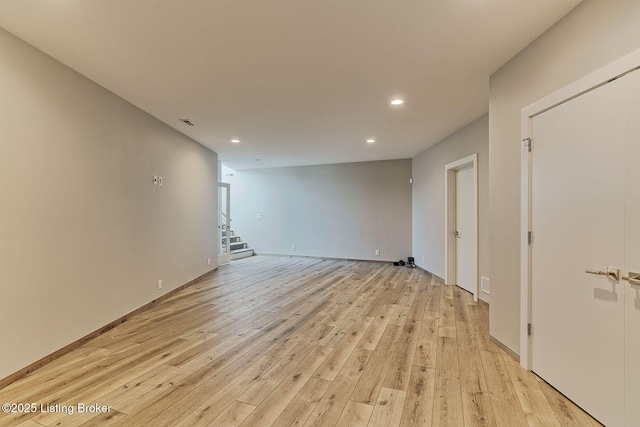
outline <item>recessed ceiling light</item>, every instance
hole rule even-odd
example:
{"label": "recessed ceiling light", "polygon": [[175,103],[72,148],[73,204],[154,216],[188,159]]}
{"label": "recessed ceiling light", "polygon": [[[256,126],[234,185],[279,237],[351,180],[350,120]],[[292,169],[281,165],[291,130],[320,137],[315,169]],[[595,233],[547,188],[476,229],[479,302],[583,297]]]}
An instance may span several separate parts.
{"label": "recessed ceiling light", "polygon": [[365,141],[369,144],[371,144],[375,143],[375,139],[368,139]]}
{"label": "recessed ceiling light", "polygon": [[232,139],[231,142],[235,144],[240,143],[240,140],[238,139]]}
{"label": "recessed ceiling light", "polygon": [[391,105],[401,105],[405,102],[403,101],[405,100],[397,98],[399,99],[394,99],[391,101]]}

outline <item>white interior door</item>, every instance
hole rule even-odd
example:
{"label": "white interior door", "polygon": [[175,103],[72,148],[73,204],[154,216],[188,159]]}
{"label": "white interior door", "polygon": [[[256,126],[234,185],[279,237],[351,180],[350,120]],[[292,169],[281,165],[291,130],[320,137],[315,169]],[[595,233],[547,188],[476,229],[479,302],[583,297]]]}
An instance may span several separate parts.
{"label": "white interior door", "polygon": [[533,118],[532,189],[531,209],[533,233],[531,283],[532,358],[531,366],[534,371],[605,425],[622,427],[624,414],[624,284],[605,275],[588,274],[586,270],[607,271],[607,267],[624,268],[625,200],[625,157],[626,121],[624,94],[629,88],[625,86],[625,79],[619,79],[558,106]]}
{"label": "white interior door", "polygon": [[474,188],[474,169],[471,167],[457,170],[455,175],[456,189],[455,203],[456,219],[455,245],[456,247],[456,284],[460,287],[470,292],[475,295],[477,291],[477,226],[474,213],[475,207],[474,199],[475,195]]}
{"label": "white interior door", "polygon": [[[640,273],[640,170],[637,165],[640,158],[640,72],[635,71],[624,78],[629,88],[626,92],[628,110],[626,116],[627,134],[626,163],[625,244],[625,268],[623,276],[629,277],[629,273]],[[640,426],[640,281],[631,282],[623,280],[620,284],[624,287],[626,308],[625,313],[625,416],[626,426]]]}

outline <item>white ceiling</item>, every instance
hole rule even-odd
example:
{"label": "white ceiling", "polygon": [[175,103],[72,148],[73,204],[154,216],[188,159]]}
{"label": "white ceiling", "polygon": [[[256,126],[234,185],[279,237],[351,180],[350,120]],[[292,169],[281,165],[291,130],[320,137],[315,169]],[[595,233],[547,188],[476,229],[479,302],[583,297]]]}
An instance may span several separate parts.
{"label": "white ceiling", "polygon": [[[222,161],[234,168],[281,166],[411,158],[488,111],[488,76],[574,7],[582,0],[147,0],[1,0],[0,5],[0,26],[218,153]],[[404,106],[392,107],[388,102],[396,96],[406,99]],[[189,128],[178,119],[189,118],[198,125]],[[365,144],[367,138],[376,138],[376,144]],[[231,144],[233,137],[241,140],[241,144]]]}

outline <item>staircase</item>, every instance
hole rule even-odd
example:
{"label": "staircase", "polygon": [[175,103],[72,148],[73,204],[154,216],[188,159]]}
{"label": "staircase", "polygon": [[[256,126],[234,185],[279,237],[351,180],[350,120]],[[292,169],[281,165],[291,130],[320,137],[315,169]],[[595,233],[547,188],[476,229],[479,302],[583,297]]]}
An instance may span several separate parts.
{"label": "staircase", "polygon": [[230,259],[233,260],[254,256],[254,250],[248,247],[247,243],[242,241],[240,236],[237,236],[233,230],[229,229],[230,230],[222,230],[222,247],[225,248],[228,242],[229,248]]}

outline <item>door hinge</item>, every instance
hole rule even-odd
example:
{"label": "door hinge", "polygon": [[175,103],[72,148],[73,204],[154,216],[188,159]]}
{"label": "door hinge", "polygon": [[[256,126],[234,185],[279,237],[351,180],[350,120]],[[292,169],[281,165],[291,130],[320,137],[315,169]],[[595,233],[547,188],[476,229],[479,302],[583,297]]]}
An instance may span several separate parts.
{"label": "door hinge", "polygon": [[532,334],[532,324],[530,323],[528,323],[527,328],[527,332],[528,336],[531,336]]}
{"label": "door hinge", "polygon": [[533,238],[533,234],[532,231],[529,231],[528,234],[528,244],[531,245],[532,243]]}
{"label": "door hinge", "polygon": [[528,150],[528,152],[531,152],[532,150],[532,139],[530,138],[525,138],[522,140],[525,144],[525,146]]}

